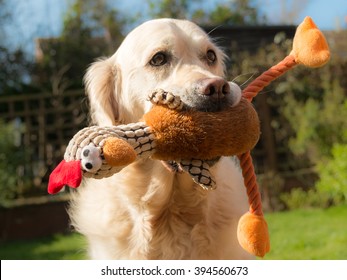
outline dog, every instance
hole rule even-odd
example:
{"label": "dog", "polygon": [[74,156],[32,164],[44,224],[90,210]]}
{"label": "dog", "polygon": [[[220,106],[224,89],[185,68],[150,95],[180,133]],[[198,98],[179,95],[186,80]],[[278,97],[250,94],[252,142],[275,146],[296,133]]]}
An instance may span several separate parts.
{"label": "dog", "polygon": [[[188,174],[171,170],[158,160],[144,159],[131,164],[118,173],[106,179],[85,179],[82,186],[73,195],[69,210],[72,226],[87,238],[89,256],[93,259],[220,259],[254,259],[251,255],[242,249],[237,240],[237,226],[240,216],[248,211],[248,203],[240,167],[236,158],[221,157],[210,170],[216,180],[217,189],[207,191],[196,185]],[[150,92],[157,89],[162,89],[178,96],[189,107],[196,110],[217,111],[227,104],[237,104],[241,95],[240,89],[236,84],[225,81],[225,54],[199,26],[187,20],[165,19],[155,19],[142,24],[128,34],[113,56],[96,61],[89,67],[85,76],[86,91],[90,102],[92,120],[96,125],[105,126],[135,122],[139,121],[152,105],[147,98]]]}

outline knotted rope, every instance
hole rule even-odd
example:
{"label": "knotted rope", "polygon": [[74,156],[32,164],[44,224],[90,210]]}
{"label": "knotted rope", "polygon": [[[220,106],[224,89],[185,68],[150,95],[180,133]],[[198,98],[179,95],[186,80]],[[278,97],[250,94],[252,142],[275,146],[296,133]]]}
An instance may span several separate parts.
{"label": "knotted rope", "polygon": [[[263,73],[253,81],[243,90],[242,95],[245,99],[246,98],[250,103],[257,94],[273,81],[297,65],[297,63],[293,55],[289,55],[280,62]],[[263,215],[261,199],[259,188],[254,170],[252,159],[250,151],[245,153],[238,156],[242,170],[242,172],[247,193],[250,207],[249,212],[256,215],[261,216]]]}

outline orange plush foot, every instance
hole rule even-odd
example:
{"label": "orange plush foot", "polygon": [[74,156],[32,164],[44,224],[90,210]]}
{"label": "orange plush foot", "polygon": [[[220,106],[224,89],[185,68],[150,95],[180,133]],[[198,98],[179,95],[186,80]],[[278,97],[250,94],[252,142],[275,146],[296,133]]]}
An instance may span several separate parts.
{"label": "orange plush foot", "polygon": [[238,225],[238,229],[237,233],[239,242],[242,247],[247,251],[252,254],[259,257],[263,257],[270,249],[270,242],[267,224],[263,216],[256,215],[249,212],[241,217]]}

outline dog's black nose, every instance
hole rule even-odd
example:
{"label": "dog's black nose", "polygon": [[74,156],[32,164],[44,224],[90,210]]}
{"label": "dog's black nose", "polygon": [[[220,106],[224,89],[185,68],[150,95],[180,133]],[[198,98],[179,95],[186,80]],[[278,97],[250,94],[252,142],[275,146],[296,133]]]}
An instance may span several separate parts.
{"label": "dog's black nose", "polygon": [[230,94],[231,91],[230,86],[228,82],[221,78],[215,77],[217,78],[206,78],[199,81],[199,87],[198,92],[203,95],[220,98],[225,96],[226,95]]}

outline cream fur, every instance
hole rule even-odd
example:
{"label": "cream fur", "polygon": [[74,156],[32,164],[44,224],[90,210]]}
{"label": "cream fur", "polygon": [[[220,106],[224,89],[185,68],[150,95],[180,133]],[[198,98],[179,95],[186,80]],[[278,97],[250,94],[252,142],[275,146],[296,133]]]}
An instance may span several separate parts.
{"label": "cream fur", "polygon": [[[74,193],[69,212],[73,226],[87,237],[90,257],[94,259],[246,259],[253,258],[240,247],[237,240],[236,231],[239,218],[248,208],[246,192],[240,170],[235,159],[223,158],[211,169],[217,181],[217,190],[206,191],[194,184],[189,175],[182,173],[170,173],[159,161],[143,160],[130,165],[117,174],[107,179],[84,179],[82,186]],[[224,76],[223,53],[215,46],[204,32],[192,22],[167,19],[148,21],[130,33],[113,56],[94,63],[89,69],[86,75],[86,87],[91,103],[93,121],[100,125],[109,125],[117,123],[137,122],[150,107],[146,97],[151,90],[158,88],[171,91],[184,97],[189,94],[194,99],[194,82],[199,79]],[[161,67],[153,68],[147,63],[157,51],[164,51],[171,54],[170,64]],[[207,65],[202,57],[209,48],[215,50],[218,59],[216,65]]]}

